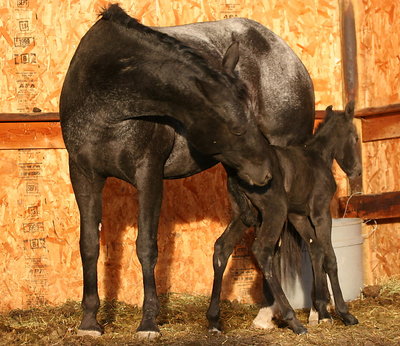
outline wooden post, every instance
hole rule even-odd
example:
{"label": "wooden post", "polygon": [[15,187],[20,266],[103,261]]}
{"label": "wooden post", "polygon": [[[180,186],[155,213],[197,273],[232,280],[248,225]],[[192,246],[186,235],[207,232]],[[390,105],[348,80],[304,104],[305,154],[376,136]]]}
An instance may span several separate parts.
{"label": "wooden post", "polygon": [[[351,100],[357,100],[358,84],[357,53],[357,45],[354,10],[353,5],[351,0],[339,0],[341,19],[341,38],[342,60],[343,86],[344,93],[343,96],[344,105]],[[362,192],[362,176],[349,181],[351,194],[357,192]],[[360,124],[357,124],[358,129],[360,129]]]}

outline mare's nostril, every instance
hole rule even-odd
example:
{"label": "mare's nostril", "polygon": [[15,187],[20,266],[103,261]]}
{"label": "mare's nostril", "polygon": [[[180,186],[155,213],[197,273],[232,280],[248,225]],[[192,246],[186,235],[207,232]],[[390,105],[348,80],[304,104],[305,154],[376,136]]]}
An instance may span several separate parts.
{"label": "mare's nostril", "polygon": [[267,173],[264,177],[263,181],[261,181],[259,185],[262,186],[263,186],[267,185],[270,180],[272,179],[272,175],[269,173]]}

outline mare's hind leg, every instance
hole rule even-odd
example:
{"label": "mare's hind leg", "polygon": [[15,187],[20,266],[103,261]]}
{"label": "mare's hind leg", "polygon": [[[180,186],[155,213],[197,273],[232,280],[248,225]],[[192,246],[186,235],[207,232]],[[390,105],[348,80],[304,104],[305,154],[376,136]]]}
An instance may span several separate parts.
{"label": "mare's hind leg", "polygon": [[308,331],[298,320],[294,311],[287,299],[280,284],[274,265],[274,259],[275,247],[278,241],[284,224],[286,220],[286,205],[283,201],[281,204],[274,195],[273,197],[268,197],[268,201],[264,201],[263,205],[265,209],[262,216],[262,225],[257,229],[256,237],[252,248],[256,259],[270,287],[283,319],[296,334],[303,334]]}
{"label": "mare's hind leg", "polygon": [[214,332],[219,332],[222,330],[220,322],[220,297],[223,275],[229,258],[235,246],[241,239],[247,227],[244,225],[239,216],[238,216],[233,219],[220,237],[216,240],[214,247],[213,262],[214,276],[212,292],[209,308],[206,315],[209,323],[209,331]]}
{"label": "mare's hind leg", "polygon": [[78,329],[78,335],[83,335],[100,336],[104,331],[96,319],[99,303],[97,280],[97,264],[99,253],[99,233],[101,220],[102,206],[102,190],[104,185],[105,179],[97,175],[93,172],[83,172],[74,162],[70,161],[70,172],[71,180],[80,214],[80,248],[83,270],[83,297],[82,301],[83,313],[83,317],[80,325]]}
{"label": "mare's hind leg", "polygon": [[[318,244],[321,248],[324,256],[323,268],[329,277],[334,298],[335,304],[335,309],[345,325],[353,325],[358,323],[358,319],[348,312],[348,307],[344,300],[340,286],[338,276],[337,262],[335,253],[332,245],[331,236],[332,222],[329,214],[326,217],[322,217],[318,219],[312,220],[315,226],[317,239],[318,239]],[[326,275],[325,280],[326,282]]]}
{"label": "mare's hind leg", "polygon": [[136,242],[137,254],[142,267],[144,294],[144,298],[141,323],[137,329],[138,336],[142,338],[154,338],[160,335],[159,329],[156,323],[156,319],[159,311],[159,303],[157,295],[154,271],[158,255],[157,238],[158,224],[162,199],[163,186],[162,173],[162,169],[158,169],[147,167],[137,172],[136,185],[137,183],[139,205],[138,228],[138,234]]}
{"label": "mare's hind leg", "polygon": [[[296,229],[304,241],[310,254],[314,278],[312,295],[313,305],[314,305],[310,313],[309,323],[314,324],[320,321],[331,321],[331,316],[327,310],[327,306],[330,298],[327,284],[326,275],[323,269],[324,254],[323,249],[319,244],[319,240],[316,236],[316,232],[306,216],[294,214],[289,214],[288,219]],[[315,308],[318,313],[318,320],[314,320],[313,308]]]}

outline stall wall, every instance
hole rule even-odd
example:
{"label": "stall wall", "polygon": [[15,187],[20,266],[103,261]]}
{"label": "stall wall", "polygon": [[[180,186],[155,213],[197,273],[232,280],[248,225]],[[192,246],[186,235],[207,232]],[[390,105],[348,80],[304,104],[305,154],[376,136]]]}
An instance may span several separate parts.
{"label": "stall wall", "polygon": [[[63,79],[70,60],[82,36],[97,19],[98,14],[108,3],[102,0],[73,1],[2,0],[4,5],[0,7],[0,25],[2,37],[0,48],[0,67],[3,72],[0,76],[0,112],[30,112],[35,106],[45,111],[58,111],[58,100]],[[301,58],[311,74],[315,85],[317,108],[324,108],[331,104],[339,108],[342,106],[339,12],[337,0],[294,0],[290,1],[210,0],[127,0],[119,2],[127,12],[147,25],[166,26],[221,19],[240,16],[251,18],[267,26],[284,38]]]}
{"label": "stall wall", "polygon": [[[8,292],[0,303],[0,310],[33,306],[80,298],[82,287],[79,251],[79,217],[69,181],[66,150],[0,150],[0,175],[3,182],[0,192],[1,227],[0,244],[6,251],[0,252],[0,292]],[[0,59],[0,112],[31,112],[35,106],[43,111],[58,111],[58,101],[61,85],[69,62],[82,36],[97,18],[97,14],[107,2],[91,0],[79,1],[72,0],[59,2],[30,0],[8,0],[0,9],[0,28],[1,32]],[[323,109],[332,103],[336,108],[343,108],[340,41],[340,13],[338,0],[251,1],[247,0],[181,0],[177,1],[133,0],[120,2],[121,6],[145,24],[159,26],[214,20],[236,16],[252,18],[266,25],[286,40],[302,60],[313,78],[316,94],[316,109]],[[211,290],[213,243],[222,232],[229,221],[229,206],[225,185],[225,174],[219,166],[188,179],[165,182],[165,197],[162,208],[159,243],[160,253],[157,268],[157,283],[160,292],[184,292],[209,295]],[[137,202],[135,189],[127,184],[110,178],[104,192],[104,212],[99,270],[100,297],[115,298],[139,305],[143,295],[140,266],[135,251]],[[236,249],[227,270],[223,297],[248,302],[259,300],[259,285],[258,274],[246,244],[252,239],[250,233]],[[336,169],[340,195],[347,195],[347,184],[342,174]],[[375,254],[372,258],[378,268],[384,262]],[[364,149],[364,155],[368,155],[369,148]],[[359,17],[358,28],[359,36],[361,21]],[[374,9],[368,14],[374,16]],[[366,29],[365,38],[369,37]]]}
{"label": "stall wall", "polygon": [[[68,177],[66,150],[11,150],[1,152],[3,186],[1,204],[3,212],[1,216],[3,231],[0,235],[0,241],[7,249],[1,264],[0,290],[8,292],[7,299],[0,301],[0,309],[31,306],[47,302],[58,303],[68,299],[80,299],[82,287],[78,243],[79,233],[78,228],[79,218]],[[43,111],[57,111],[59,94],[67,67],[80,39],[97,18],[98,14],[107,2],[94,0],[57,2],[28,0],[10,0],[0,10],[2,41],[0,48],[1,61],[0,90],[0,112],[31,112],[35,106]],[[132,0],[120,2],[122,7],[146,25],[161,26],[182,24],[241,16],[251,18],[263,23],[285,39],[303,61],[313,78],[316,94],[316,108],[323,109],[330,104],[342,108],[339,9],[337,0],[279,1],[219,0],[183,0],[176,1]],[[225,174],[219,166],[192,178],[165,182],[165,194],[159,231],[160,258],[157,268],[157,280],[160,292],[168,291],[210,294],[212,279],[212,257],[213,243],[223,231],[229,220],[229,206],[225,185]],[[142,295],[141,272],[135,251],[137,202],[135,188],[111,178],[104,191],[104,215],[101,236],[101,249],[99,286],[102,297],[117,298],[130,303],[141,303]],[[258,274],[246,243],[252,240],[250,233],[235,250],[227,271],[223,297],[245,301],[259,300]]]}
{"label": "stall wall", "polygon": [[[400,102],[399,88],[400,82],[400,40],[399,36],[400,28],[400,2],[389,0],[365,0],[361,1],[354,1],[356,18],[358,49],[358,65],[359,79],[358,108],[377,107]],[[366,263],[366,277],[368,283],[376,283],[387,277],[400,274],[400,220],[392,220],[378,221],[377,225],[373,219],[364,230],[366,238],[365,245]],[[400,190],[400,138],[391,139],[368,142],[363,144],[363,187],[366,194],[387,192]]]}

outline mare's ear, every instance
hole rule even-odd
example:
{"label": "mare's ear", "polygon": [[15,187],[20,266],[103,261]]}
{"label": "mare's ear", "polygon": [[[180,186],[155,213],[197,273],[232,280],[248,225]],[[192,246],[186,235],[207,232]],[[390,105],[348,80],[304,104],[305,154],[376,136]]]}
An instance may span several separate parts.
{"label": "mare's ear", "polygon": [[235,68],[239,60],[239,43],[235,40],[229,47],[225,53],[222,61],[222,65],[225,72],[232,74],[233,74]]}
{"label": "mare's ear", "polygon": [[354,112],[355,104],[354,100],[350,100],[352,101],[348,102],[345,108],[345,116],[350,119],[353,119],[354,115]]}

